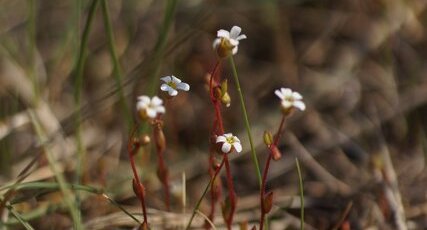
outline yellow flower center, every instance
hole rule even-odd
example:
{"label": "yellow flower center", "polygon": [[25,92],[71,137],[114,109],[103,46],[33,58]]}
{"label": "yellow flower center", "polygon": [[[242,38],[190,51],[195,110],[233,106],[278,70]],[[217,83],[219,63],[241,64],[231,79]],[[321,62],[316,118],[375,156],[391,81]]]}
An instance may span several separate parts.
{"label": "yellow flower center", "polygon": [[171,88],[176,89],[177,85],[175,82],[171,81],[168,83],[166,84],[169,85]]}
{"label": "yellow flower center", "polygon": [[226,139],[227,143],[232,144],[234,143],[234,138],[232,137],[226,137]]}

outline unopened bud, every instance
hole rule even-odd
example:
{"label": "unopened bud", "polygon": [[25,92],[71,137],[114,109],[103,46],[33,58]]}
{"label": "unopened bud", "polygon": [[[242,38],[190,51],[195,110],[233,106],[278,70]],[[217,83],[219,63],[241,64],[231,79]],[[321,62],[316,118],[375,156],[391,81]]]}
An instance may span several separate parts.
{"label": "unopened bud", "polygon": [[266,130],[265,132],[264,130],[264,136],[263,134],[264,142],[269,148],[273,143],[273,137],[271,133],[271,132]]}
{"label": "unopened bud", "polygon": [[269,213],[271,211],[273,203],[273,191],[272,193],[271,191],[267,193],[263,198],[263,203],[262,208],[264,213]]}
{"label": "unopened bud", "polygon": [[149,230],[148,224],[145,222],[143,223],[139,226],[138,230]]}
{"label": "unopened bud", "polygon": [[132,187],[135,195],[140,199],[144,196],[144,191],[145,193],[144,189],[145,190],[143,185],[135,180],[134,178],[132,181]]}
{"label": "unopened bud", "polygon": [[215,87],[214,90],[214,97],[218,100],[220,100],[222,96],[222,92],[220,87]]}
{"label": "unopened bud", "polygon": [[223,218],[224,218],[224,222],[228,223],[228,219],[231,213],[231,203],[229,197],[227,197],[224,201],[224,203],[223,201],[221,207]]}
{"label": "unopened bud", "polygon": [[276,145],[271,145],[270,148],[270,152],[272,155],[273,160],[277,160],[276,161],[280,159],[281,159],[282,155],[280,151]]}
{"label": "unopened bud", "polygon": [[226,107],[229,107],[231,104],[231,99],[228,93],[229,92],[227,92],[223,94],[221,98],[221,102],[224,104],[225,104]]}
{"label": "unopened bud", "polygon": [[222,94],[224,94],[228,92],[228,81],[226,78],[223,82],[222,80],[221,87]]}
{"label": "unopened bud", "polygon": [[139,138],[139,143],[143,146],[144,146],[148,145],[151,141],[151,138],[148,136],[150,135],[144,134]]}
{"label": "unopened bud", "polygon": [[158,151],[163,152],[166,148],[166,142],[164,134],[162,128],[162,124],[160,123],[155,123],[153,133],[156,146],[158,150]]}

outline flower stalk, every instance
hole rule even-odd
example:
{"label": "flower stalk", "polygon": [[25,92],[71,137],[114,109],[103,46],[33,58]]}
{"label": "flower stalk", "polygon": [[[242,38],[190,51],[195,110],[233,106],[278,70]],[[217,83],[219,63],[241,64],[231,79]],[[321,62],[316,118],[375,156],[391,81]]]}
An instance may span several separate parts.
{"label": "flower stalk", "polygon": [[238,91],[241,107],[243,115],[248,138],[250,143],[252,160],[254,164],[256,173],[258,180],[260,188],[262,188],[262,180],[261,173],[254,144],[249,121],[245,104],[243,93],[241,89],[236,67],[232,56],[229,57],[229,58],[232,69],[237,91]]}
{"label": "flower stalk", "polygon": [[128,143],[127,150],[134,178],[133,179],[133,185],[134,191],[140,202],[143,215],[143,222],[140,226],[148,226],[148,222],[146,209],[145,200],[145,193],[143,185],[140,180],[137,170],[134,157],[138,152],[141,146],[140,142],[135,136],[137,130],[137,126],[135,126],[130,136]]}

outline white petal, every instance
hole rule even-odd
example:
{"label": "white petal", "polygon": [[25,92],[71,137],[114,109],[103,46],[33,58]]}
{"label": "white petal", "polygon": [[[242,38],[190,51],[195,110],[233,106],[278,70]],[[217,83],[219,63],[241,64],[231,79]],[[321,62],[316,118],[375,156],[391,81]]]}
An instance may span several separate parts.
{"label": "white petal", "polygon": [[231,148],[231,144],[227,143],[229,142],[224,142],[224,143],[221,148],[221,149],[223,153],[227,153],[230,152]]}
{"label": "white petal", "polygon": [[138,99],[139,102],[147,103],[147,105],[150,101],[150,98],[149,97],[144,95],[145,96],[139,96]]}
{"label": "white petal", "polygon": [[235,46],[232,50],[233,55],[235,55],[238,51],[238,46]]}
{"label": "white petal", "polygon": [[233,136],[233,134],[231,133],[227,133],[222,136],[225,136],[227,138],[229,138]]}
{"label": "white petal", "polygon": [[166,83],[172,82],[171,81],[171,77],[170,76],[166,76],[161,78],[160,79]]}
{"label": "white petal", "polygon": [[234,143],[233,146],[235,150],[239,153],[242,151],[242,147],[240,143]]}
{"label": "white petal", "polygon": [[230,38],[235,39],[238,37],[241,32],[241,28],[238,26],[233,26],[232,29],[231,28],[229,35],[230,33]]}
{"label": "white petal", "polygon": [[147,116],[151,118],[155,118],[157,114],[156,110],[155,110],[151,108],[147,108],[146,110],[147,114]]}
{"label": "white petal", "polygon": [[216,143],[222,142],[226,142],[226,137],[222,136],[218,136],[216,139]]}
{"label": "white petal", "polygon": [[240,141],[238,137],[234,136],[233,139],[234,142],[239,143],[240,143]]}
{"label": "white petal", "polygon": [[279,90],[275,90],[275,92],[274,92],[276,96],[278,96],[282,101],[284,99],[284,95],[282,94],[281,90],[277,89]]}
{"label": "white petal", "polygon": [[295,100],[299,100],[303,99],[302,95],[299,93],[294,91],[292,94],[292,96],[294,99]]}
{"label": "white petal", "polygon": [[184,91],[189,91],[190,89],[190,88],[189,84],[181,82],[182,83],[177,84],[176,88]]}
{"label": "white petal", "polygon": [[239,41],[234,39],[229,39],[230,44],[233,46],[238,46],[239,45]]}
{"label": "white petal", "polygon": [[158,98],[160,97],[154,96],[151,101],[151,104],[157,106],[162,105],[163,102],[162,99]]}
{"label": "white petal", "polygon": [[306,107],[304,102],[300,101],[294,101],[293,106],[301,110],[302,111],[304,111]]}
{"label": "white petal", "polygon": [[213,49],[217,49],[220,43],[221,43],[221,39],[219,38],[218,38],[214,40],[213,45]]}
{"label": "white petal", "polygon": [[221,29],[217,31],[217,37],[229,38],[230,37],[230,33],[228,31]]}
{"label": "white petal", "polygon": [[176,83],[180,83],[182,81],[180,79],[172,75],[171,78],[172,76],[172,82]]}
{"label": "white petal", "polygon": [[168,91],[169,95],[172,96],[176,96],[178,93],[178,91],[172,88],[171,87]]}
{"label": "white petal", "polygon": [[240,40],[246,39],[248,37],[244,34],[243,34],[239,36],[235,39],[239,41]]}
{"label": "white petal", "polygon": [[157,113],[161,113],[164,114],[165,112],[165,107],[163,106],[157,106],[159,107],[155,107],[157,108],[155,109]]}
{"label": "white petal", "polygon": [[281,92],[285,98],[293,96],[292,95],[292,90],[288,88],[281,88]]}
{"label": "white petal", "polygon": [[166,84],[162,84],[160,87],[161,90],[164,91],[169,91],[169,90],[171,87],[170,86]]}
{"label": "white petal", "polygon": [[283,99],[281,104],[283,108],[287,109],[293,106],[293,103],[289,101],[285,100],[284,101]]}

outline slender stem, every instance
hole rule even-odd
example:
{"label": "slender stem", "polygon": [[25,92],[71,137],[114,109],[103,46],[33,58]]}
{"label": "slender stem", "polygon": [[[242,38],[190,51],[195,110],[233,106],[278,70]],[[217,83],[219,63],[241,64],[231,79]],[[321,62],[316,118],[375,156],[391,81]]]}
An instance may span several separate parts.
{"label": "slender stem", "polygon": [[300,199],[301,206],[300,219],[300,229],[303,230],[304,230],[304,197],[303,186],[303,182],[301,170],[298,158],[295,158],[296,165],[298,174],[299,181]]}
{"label": "slender stem", "polygon": [[199,209],[200,206],[203,199],[206,195],[212,183],[213,183],[217,176],[223,166],[225,162],[225,158],[224,157],[220,165],[216,170],[214,175],[210,180],[205,189],[201,197],[200,197],[193,210],[192,215],[186,227],[186,230],[190,229],[192,221],[193,221],[195,215]]}
{"label": "slender stem", "polygon": [[[75,70],[76,75],[75,80],[75,88],[74,95],[75,105],[78,110],[80,110],[81,102],[81,93],[83,86],[83,75],[84,65],[86,58],[86,53],[89,34],[91,30],[92,24],[99,1],[97,0],[93,0],[90,6],[88,16],[83,33],[77,58],[77,62]],[[81,122],[81,112],[77,110],[77,116],[75,121],[76,131],[75,135],[76,137],[76,144],[77,148],[78,162],[76,172],[76,181],[79,185],[83,182],[82,178],[84,167],[86,163],[86,153],[83,145],[82,138],[82,132],[80,124]],[[80,202],[79,192],[76,192],[76,206],[79,206]]]}
{"label": "slender stem", "polygon": [[[260,194],[261,211],[260,224],[260,230],[263,230],[264,226],[265,215],[266,215],[264,208],[266,184],[267,177],[270,164],[273,154],[270,152],[269,156],[268,156],[262,177],[262,182]],[[286,117],[287,116],[283,115],[278,129],[277,132],[274,137],[273,145],[277,146],[279,140],[285,124]]]}
{"label": "slender stem", "polygon": [[233,219],[236,206],[236,195],[234,189],[233,181],[230,168],[228,157],[228,154],[224,154],[225,165],[226,171],[226,176],[228,185],[229,193],[230,207],[230,211],[229,215],[226,220],[228,229],[230,230],[233,222]]}
{"label": "slender stem", "polygon": [[283,114],[281,121],[277,132],[275,136],[274,137],[274,145],[278,146],[277,145],[283,130],[286,118],[285,114],[284,116]]}
{"label": "slender stem", "polygon": [[[164,157],[164,147],[156,145],[156,149],[158,164],[158,176],[162,184],[165,195],[165,202],[166,208],[169,212],[170,210],[170,195],[169,184],[168,169],[167,169]],[[154,124],[153,133],[153,135],[156,139],[158,135],[155,135],[159,132],[162,132],[160,124]]]}
{"label": "slender stem", "polygon": [[244,99],[242,90],[241,89],[239,80],[236,67],[232,56],[231,55],[229,59],[232,67],[233,73],[234,78],[239,96],[240,100],[240,102],[243,114],[245,123],[245,126],[249,140],[251,149],[252,157],[253,162],[255,166],[256,172],[260,188],[261,190],[262,186],[262,182],[261,173],[258,160],[251,132],[251,129],[248,116],[247,113]]}
{"label": "slender stem", "polygon": [[140,201],[142,210],[143,212],[143,219],[144,217],[143,223],[144,223],[148,224],[146,208],[145,203],[145,197],[143,189],[141,188],[141,184],[138,173],[136,167],[134,156],[138,151],[140,146],[139,145],[135,146],[133,146],[133,139],[137,129],[137,127],[135,127],[130,136],[128,144],[128,153],[131,165],[132,170],[134,175],[134,179],[137,184],[138,197]]}
{"label": "slender stem", "polygon": [[115,41],[110,18],[107,2],[106,0],[102,0],[101,3],[104,24],[106,31],[108,39],[108,44],[114,68],[113,69],[113,74],[118,88],[120,104],[124,112],[124,117],[127,123],[129,129],[133,121],[131,121],[132,117],[129,109],[125,99],[125,94],[124,94],[121,80],[122,76],[122,72],[115,47]]}
{"label": "slender stem", "polygon": [[221,112],[220,102],[214,95],[214,89],[213,82],[215,78],[216,80],[215,84],[219,84],[219,77],[220,76],[216,77],[218,69],[221,63],[219,59],[215,65],[210,77],[209,86],[210,97],[211,101],[214,106],[215,114],[215,123],[217,123],[217,127],[214,127],[214,132],[216,131],[218,132],[217,128],[219,129],[219,133],[221,136],[224,132],[224,130]]}
{"label": "slender stem", "polygon": [[267,159],[265,167],[263,172],[262,183],[262,188],[260,194],[261,211],[260,226],[259,225],[260,230],[262,230],[264,226],[264,221],[266,213],[265,214],[264,205],[264,198],[265,194],[266,180],[272,157],[272,154],[270,153]]}

